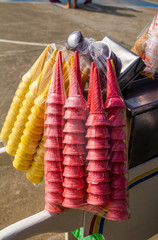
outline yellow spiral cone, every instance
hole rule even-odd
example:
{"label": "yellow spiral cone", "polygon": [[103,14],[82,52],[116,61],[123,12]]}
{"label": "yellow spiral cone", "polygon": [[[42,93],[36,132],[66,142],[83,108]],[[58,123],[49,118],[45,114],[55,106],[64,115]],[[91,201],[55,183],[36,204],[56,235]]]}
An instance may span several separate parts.
{"label": "yellow spiral cone", "polygon": [[[20,122],[22,124],[21,129],[21,130],[19,133],[19,142],[17,141],[16,140],[16,145],[14,144],[12,144],[14,137],[13,131],[16,132],[16,126],[14,123],[14,127],[11,134],[10,134],[8,142],[8,148],[6,148],[7,153],[10,154],[12,153],[13,156],[15,156],[18,146],[20,142],[20,137],[21,137],[25,128],[25,124],[28,122],[28,118],[31,112],[31,108],[33,107],[34,103],[34,101],[40,92],[44,90],[47,85],[53,72],[53,68],[55,61],[56,55],[58,51],[57,49],[56,49],[51,56],[37,80],[33,82],[29,89],[29,91],[26,95],[26,99],[23,102],[23,104],[17,117],[17,118],[16,122]],[[43,123],[39,123],[45,120],[41,119],[43,120],[36,119],[33,120],[36,121],[42,126],[45,124]],[[12,139],[12,142],[9,140]]]}
{"label": "yellow spiral cone", "polygon": [[[35,154],[33,159],[31,168],[30,168],[26,174],[27,179],[31,182],[35,183],[39,183],[43,180],[44,172],[44,138],[42,138],[42,139],[37,149],[37,150],[36,154]],[[43,150],[43,154],[41,154],[42,152]]]}
{"label": "yellow spiral cone", "polygon": [[[7,142],[12,131],[13,125],[14,127],[14,122],[16,121],[16,117],[18,113],[24,99],[25,99],[25,95],[29,89],[30,84],[35,81],[41,72],[45,64],[45,62],[48,56],[51,46],[49,44],[31,68],[22,78],[22,80],[20,84],[19,85],[18,90],[17,90],[13,99],[13,101],[10,107],[11,111],[8,111],[8,113],[5,121],[0,134],[0,139],[1,137],[2,141]],[[12,119],[12,125],[8,120],[8,119]],[[13,112],[16,112],[16,115],[13,116]],[[17,101],[17,96],[20,100],[21,101]]]}

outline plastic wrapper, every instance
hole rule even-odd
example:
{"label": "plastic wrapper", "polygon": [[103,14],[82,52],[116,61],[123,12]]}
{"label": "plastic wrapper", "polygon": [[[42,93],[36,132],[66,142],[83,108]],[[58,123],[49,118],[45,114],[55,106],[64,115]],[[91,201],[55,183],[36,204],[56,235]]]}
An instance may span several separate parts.
{"label": "plastic wrapper", "polygon": [[[108,208],[108,219],[121,220],[127,218],[128,196],[126,189],[128,183],[126,178],[127,170],[125,148],[126,135],[124,131],[124,127],[126,123],[122,112],[124,108],[124,103],[117,90],[117,86],[108,85],[108,79],[111,79],[114,73],[109,70],[109,55],[114,56],[108,49],[91,39],[85,40],[84,44],[89,44],[88,52],[80,51],[80,56],[78,51],[73,52],[62,46],[58,46],[51,55],[45,64],[43,69],[34,82],[30,85],[20,109],[16,112],[17,117],[6,147],[7,152],[14,156],[13,165],[16,169],[26,172],[26,178],[33,183],[38,184],[45,178],[45,208],[48,212],[57,213],[64,211],[64,208],[73,208],[95,213],[101,216],[105,216],[105,212]],[[105,102],[102,91],[103,87],[107,88],[107,97]],[[84,91],[87,85],[89,79],[89,86],[88,97]],[[100,52],[102,48],[105,50],[100,57]],[[93,58],[95,62],[91,62]],[[15,99],[20,103],[19,99]]]}
{"label": "plastic wrapper", "polygon": [[110,125],[109,129],[110,133],[110,145],[111,159],[110,163],[111,169],[110,173],[111,177],[111,192],[110,201],[107,206],[108,212],[106,218],[110,220],[127,220],[129,217],[129,211],[127,186],[128,186],[126,173],[128,173],[127,159],[126,136],[125,131],[124,133],[125,120],[122,112],[125,107],[124,103],[119,94],[119,91],[116,82],[116,78],[113,67],[112,63],[109,58],[107,61],[107,98],[105,104],[105,108],[108,114],[107,116],[109,120]]}
{"label": "plastic wrapper", "polygon": [[66,42],[66,45],[68,49],[75,51],[77,51],[86,58],[88,62],[94,62],[95,65],[98,69],[100,77],[101,83],[101,88],[104,89],[106,88],[106,76],[107,58],[108,58],[112,59],[114,63],[116,69],[117,77],[119,76],[120,72],[120,64],[119,60],[112,50],[109,45],[100,41],[96,41],[95,39],[89,38],[85,38],[83,37],[81,32],[79,31],[74,31],[68,38]]}
{"label": "plastic wrapper", "polygon": [[[109,143],[108,124],[103,106],[103,103],[101,91],[100,81],[97,68],[95,68],[92,62],[91,69],[91,78],[92,84],[90,81],[91,87],[88,96],[90,108],[89,114],[87,120],[88,124],[87,135],[87,144],[86,148],[88,149],[87,160],[88,164],[86,169],[87,171],[87,181],[88,185],[87,192],[88,192],[87,203],[91,205],[98,205],[98,211],[101,211],[105,205],[109,203],[111,190],[108,187],[111,180],[109,173],[110,169],[110,165],[109,158],[105,158],[108,156]],[[93,152],[92,156],[95,158],[93,159],[90,158],[90,151],[94,151]],[[101,132],[106,132],[105,136],[101,135]],[[99,152],[98,154],[98,150],[102,150]],[[89,130],[93,129],[93,131]],[[102,185],[106,183],[106,185]],[[91,121],[88,120],[91,119]],[[102,121],[99,120],[102,119]],[[91,100],[90,98],[91,95]],[[100,205],[100,210],[99,208]]]}
{"label": "plastic wrapper", "polygon": [[[45,65],[38,78],[30,85],[29,90],[26,95],[25,99],[23,102],[18,115],[11,134],[10,133],[9,138],[6,146],[6,150],[8,154],[15,156],[18,148],[19,143],[20,145],[22,135],[25,128],[25,125],[31,119],[32,124],[35,121],[37,126],[43,125],[43,119],[40,115],[40,119],[37,114],[35,115],[34,113],[30,114],[31,113],[31,109],[34,105],[34,100],[43,92],[49,81],[53,73],[53,67],[55,62],[55,58],[58,50],[56,49],[51,55],[49,59]],[[44,116],[44,110],[43,112],[43,118]],[[16,126],[20,125],[20,127]]]}
{"label": "plastic wrapper", "polygon": [[[45,210],[52,212],[60,212],[64,209],[62,205],[64,198],[62,194],[63,189],[62,185],[63,179],[63,167],[62,163],[63,157],[63,127],[64,121],[63,116],[64,112],[65,94],[62,66],[62,55],[61,51],[59,51],[56,62],[54,72],[51,83],[49,92],[46,101],[46,106],[44,126],[45,126],[44,134],[45,138],[44,147],[45,151],[44,155],[45,171]],[[54,129],[55,135],[49,135],[53,127]],[[58,151],[61,153],[58,157],[56,153]],[[52,112],[52,108],[56,110]]]}
{"label": "plastic wrapper", "polygon": [[132,47],[132,51],[140,56],[144,61],[146,65],[144,72],[145,73],[154,75],[158,70],[158,12],[157,12],[154,17],[150,25],[147,27],[145,29],[138,37],[137,41],[135,43],[133,49]]}

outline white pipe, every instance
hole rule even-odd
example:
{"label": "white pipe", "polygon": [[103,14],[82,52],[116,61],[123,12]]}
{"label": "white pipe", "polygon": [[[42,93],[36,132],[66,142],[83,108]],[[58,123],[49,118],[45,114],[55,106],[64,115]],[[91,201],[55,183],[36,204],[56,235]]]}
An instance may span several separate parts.
{"label": "white pipe", "polygon": [[0,154],[7,152],[6,151],[5,147],[1,147],[3,148],[0,148]]}
{"label": "white pipe", "polygon": [[17,44],[24,45],[40,46],[47,46],[48,44],[39,43],[31,42],[17,41],[4,39],[0,39],[0,42],[5,43]]}
{"label": "white pipe", "polygon": [[24,240],[33,236],[44,233],[51,232],[56,232],[60,233],[69,232],[74,230],[77,228],[82,227],[83,221],[83,212],[78,210],[68,209],[64,210],[66,211],[59,213],[61,214],[56,214],[50,213],[46,211],[45,210],[27,218],[13,224],[0,231],[0,240]]}

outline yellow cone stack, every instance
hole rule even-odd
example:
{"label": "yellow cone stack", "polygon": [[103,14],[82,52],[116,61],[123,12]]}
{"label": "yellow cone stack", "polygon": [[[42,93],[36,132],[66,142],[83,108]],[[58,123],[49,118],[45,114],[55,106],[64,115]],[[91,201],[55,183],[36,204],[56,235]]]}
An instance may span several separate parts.
{"label": "yellow cone stack", "polygon": [[48,45],[40,56],[29,71],[24,75],[19,85],[14,97],[6,118],[2,129],[0,135],[0,139],[1,137],[2,141],[7,142],[12,131],[13,126],[19,112],[19,110],[22,105],[22,103],[25,98],[25,94],[28,92],[30,84],[35,81],[41,72],[45,64],[45,62],[46,60],[51,47],[52,46]]}
{"label": "yellow cone stack", "polygon": [[[42,94],[35,100],[35,104],[31,110],[32,111],[28,118],[29,119],[25,127],[23,134],[21,138],[21,141],[18,147],[13,163],[13,165],[17,170],[24,171],[28,170],[32,164],[33,156],[36,153],[39,142],[41,140],[44,129],[44,110],[45,102],[48,92],[51,80],[50,80]],[[25,161],[25,154],[30,154],[30,160],[29,162],[27,158]],[[36,112],[36,109],[38,109],[38,112]]]}
{"label": "yellow cone stack", "polygon": [[15,123],[12,132],[9,137],[8,143],[6,147],[6,152],[11,155],[15,156],[16,152],[21,141],[21,137],[25,128],[25,124],[27,123],[29,114],[31,113],[31,109],[34,105],[34,101],[38,96],[45,88],[47,84],[50,79],[53,72],[53,68],[55,61],[56,55],[58,51],[57,48],[53,53],[45,66],[43,70],[37,79],[37,80],[32,83],[27,94],[26,93],[26,98],[23,102],[22,107],[21,107]]}
{"label": "yellow cone stack", "polygon": [[42,137],[42,139],[33,158],[32,165],[31,167],[26,174],[27,179],[31,182],[35,183],[39,183],[43,180],[44,172],[44,137]]}

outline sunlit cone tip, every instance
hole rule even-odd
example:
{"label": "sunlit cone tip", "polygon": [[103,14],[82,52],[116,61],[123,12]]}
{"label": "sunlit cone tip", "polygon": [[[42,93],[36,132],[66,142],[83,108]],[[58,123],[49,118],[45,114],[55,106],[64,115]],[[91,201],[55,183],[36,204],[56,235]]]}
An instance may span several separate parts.
{"label": "sunlit cone tip", "polygon": [[56,62],[54,72],[52,84],[51,91],[51,93],[55,93],[63,95],[64,93],[63,75],[62,68],[62,53],[60,50],[58,53]]}
{"label": "sunlit cone tip", "polygon": [[90,78],[89,83],[88,98],[87,102],[87,106],[90,107],[91,101],[92,90],[93,78],[94,70],[95,66],[93,61],[91,64]]}
{"label": "sunlit cone tip", "polygon": [[103,101],[101,92],[100,77],[99,79],[98,69],[96,68],[94,68],[93,82],[92,91],[91,105],[90,109],[90,113],[99,114],[99,113],[103,113]]}
{"label": "sunlit cone tip", "polygon": [[75,51],[73,65],[71,78],[69,92],[69,97],[73,97],[77,95],[83,95],[82,89],[81,76],[80,70],[79,55],[77,51]]}
{"label": "sunlit cone tip", "polygon": [[118,97],[119,97],[119,94],[117,85],[115,75],[110,59],[108,57],[107,62],[107,98]]}

